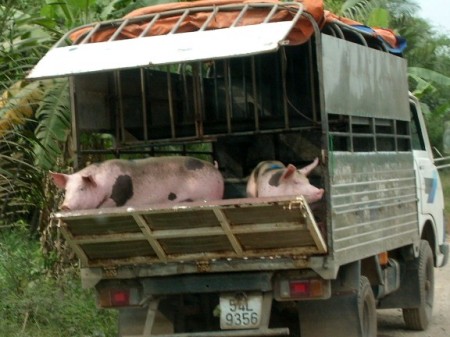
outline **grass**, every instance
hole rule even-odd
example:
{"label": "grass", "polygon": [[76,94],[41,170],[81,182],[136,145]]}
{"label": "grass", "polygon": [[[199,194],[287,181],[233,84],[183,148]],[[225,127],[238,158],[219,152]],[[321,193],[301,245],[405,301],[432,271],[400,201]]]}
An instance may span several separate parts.
{"label": "grass", "polygon": [[117,336],[117,312],[106,310],[98,310],[95,303],[95,296],[93,290],[82,289],[78,269],[74,268],[63,275],[58,276],[50,275],[48,265],[52,263],[41,252],[39,243],[36,239],[31,239],[25,225],[21,227],[0,231],[0,336],[19,337],[109,337]]}

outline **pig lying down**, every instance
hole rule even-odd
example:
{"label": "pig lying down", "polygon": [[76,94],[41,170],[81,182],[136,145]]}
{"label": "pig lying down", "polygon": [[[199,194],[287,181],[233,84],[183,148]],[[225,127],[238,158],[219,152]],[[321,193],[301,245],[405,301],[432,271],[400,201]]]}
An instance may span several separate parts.
{"label": "pig lying down", "polygon": [[61,210],[78,210],[122,206],[146,206],[158,203],[209,200],[222,199],[224,188],[223,177],[217,168],[209,162],[190,157],[176,156],[132,160],[122,160],[118,159],[110,160],[97,164],[93,164],[73,174],[51,173],[51,177],[57,187],[65,190],[65,196]]}
{"label": "pig lying down", "polygon": [[316,187],[310,184],[307,175],[319,164],[318,157],[312,163],[301,169],[297,169],[294,165],[290,164],[287,167],[282,163],[278,161],[266,161],[260,162],[252,172],[247,183],[247,197],[271,197],[280,196],[303,195],[307,202],[311,203],[319,200],[323,197],[324,190]]}

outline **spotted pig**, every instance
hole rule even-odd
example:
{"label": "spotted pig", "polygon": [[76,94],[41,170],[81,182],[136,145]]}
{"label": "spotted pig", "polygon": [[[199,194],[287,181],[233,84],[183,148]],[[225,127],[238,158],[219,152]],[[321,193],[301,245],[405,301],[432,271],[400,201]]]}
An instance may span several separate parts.
{"label": "spotted pig", "polygon": [[90,165],[74,174],[50,173],[54,183],[58,187],[65,190],[65,197],[60,210],[78,210],[122,206],[145,206],[159,203],[222,199],[224,187],[223,178],[217,167],[208,162],[193,157],[175,156],[168,156],[134,160],[124,160],[116,159]]}
{"label": "spotted pig", "polygon": [[324,190],[311,185],[307,177],[307,175],[319,164],[318,157],[313,162],[301,169],[297,169],[294,165],[290,164],[286,167],[282,162],[276,161],[266,161],[260,162],[252,172],[247,183],[247,197],[271,197],[280,196],[303,195],[307,202],[314,202],[319,200],[323,197]]}

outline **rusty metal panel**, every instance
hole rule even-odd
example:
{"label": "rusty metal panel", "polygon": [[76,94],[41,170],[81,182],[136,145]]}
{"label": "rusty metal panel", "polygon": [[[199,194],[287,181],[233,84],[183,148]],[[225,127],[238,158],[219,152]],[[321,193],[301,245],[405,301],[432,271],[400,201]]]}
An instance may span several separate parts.
{"label": "rusty metal panel", "polygon": [[207,261],[235,258],[243,259],[268,257],[296,257],[327,252],[327,248],[321,232],[307,204],[301,196],[294,198],[290,197],[249,199],[245,198],[193,203],[156,205],[151,208],[117,208],[56,213],[55,217],[59,219],[62,233],[79,257],[85,267],[107,267],[119,265],[151,264],[176,262]]}
{"label": "rusty metal panel", "polygon": [[405,59],[380,51],[327,35],[322,34],[323,83],[325,110],[327,114],[332,114],[393,119],[410,121],[407,75],[407,63]]}
{"label": "rusty metal panel", "polygon": [[417,239],[419,230],[418,221],[416,182],[413,164],[413,158],[411,153],[342,153],[333,152],[330,159],[332,240],[333,244],[332,251],[339,265],[412,243]]}

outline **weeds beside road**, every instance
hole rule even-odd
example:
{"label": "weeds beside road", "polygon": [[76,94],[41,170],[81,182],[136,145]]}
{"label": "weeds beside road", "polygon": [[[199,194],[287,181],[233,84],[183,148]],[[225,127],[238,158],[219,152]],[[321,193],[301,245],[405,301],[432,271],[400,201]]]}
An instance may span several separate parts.
{"label": "weeds beside road", "polygon": [[12,231],[0,231],[0,336],[17,337],[111,337],[117,335],[116,311],[98,310],[95,304],[95,296],[93,291],[81,288],[78,268],[74,267],[72,271],[60,276],[48,275],[48,266],[53,262],[48,258],[44,258],[38,241],[30,238],[29,232],[25,225]]}

